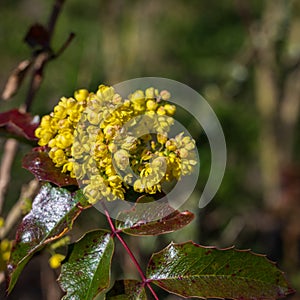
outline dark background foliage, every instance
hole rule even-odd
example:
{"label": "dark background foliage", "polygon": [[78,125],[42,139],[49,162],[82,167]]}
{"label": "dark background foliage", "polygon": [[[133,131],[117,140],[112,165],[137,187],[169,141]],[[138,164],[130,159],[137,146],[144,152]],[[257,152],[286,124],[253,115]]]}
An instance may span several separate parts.
{"label": "dark background foliage", "polygon": [[[250,248],[259,253],[265,253],[285,271],[296,289],[300,289],[299,257],[300,223],[299,219],[300,207],[299,125],[300,79],[300,2],[290,0],[258,1],[214,1],[178,0],[154,1],[134,0],[90,1],[68,0],[65,4],[55,30],[53,48],[58,49],[70,32],[74,32],[76,37],[64,54],[46,67],[43,86],[38,93],[31,110],[33,114],[42,115],[50,112],[61,96],[71,96],[74,90],[83,87],[95,90],[100,83],[112,85],[128,79],[145,76],[165,77],[185,83],[203,95],[217,113],[225,134],[228,150],[228,163],[223,182],[214,200],[205,209],[197,210],[197,203],[209,169],[209,145],[204,134],[196,134],[200,147],[201,173],[199,187],[186,205],[197,215],[196,220],[188,227],[166,236],[153,238],[128,238],[137,257],[146,261],[151,251],[158,251],[169,239],[179,242],[191,239],[204,245],[213,245],[224,247],[235,245],[239,248]],[[0,87],[3,88],[9,74],[19,61],[30,56],[30,50],[23,40],[30,25],[35,22],[43,23],[48,18],[53,1],[23,0],[1,1],[0,52]],[[34,258],[25,270],[10,299],[59,299],[59,292],[55,291],[54,275],[47,265],[48,254],[44,254]],[[21,168],[21,157],[31,146],[20,144],[14,166],[4,208],[4,215],[18,198],[22,184],[30,180],[32,175]],[[88,229],[106,225],[103,216],[95,210],[84,212],[77,221],[71,238],[75,239]],[[18,106],[25,101],[26,84],[11,101],[0,101],[1,111]],[[123,272],[134,272],[130,262],[117,248],[119,259],[114,276]],[[179,299],[174,296],[161,295],[161,299]],[[1,138],[1,151],[5,140]],[[188,120],[181,120],[191,127]]]}

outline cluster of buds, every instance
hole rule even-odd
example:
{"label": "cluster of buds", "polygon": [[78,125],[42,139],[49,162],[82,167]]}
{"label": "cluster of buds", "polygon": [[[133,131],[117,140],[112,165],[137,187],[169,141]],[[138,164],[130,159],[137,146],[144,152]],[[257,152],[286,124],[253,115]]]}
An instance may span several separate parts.
{"label": "cluster of buds", "polygon": [[79,182],[88,200],[92,204],[104,198],[110,201],[117,199],[125,199],[126,190],[132,187],[136,192],[154,194],[161,191],[163,182],[171,182],[191,173],[196,162],[195,157],[195,142],[190,136],[186,136],[182,132],[172,139],[168,135],[174,122],[173,116],[176,111],[176,106],[168,102],[171,94],[167,91],[159,91],[152,87],[145,90],[138,90],[123,99],[112,87],[100,85],[96,93],[89,92],[83,89],[75,92],[74,97],[68,98],[63,97],[50,115],[43,116],[39,127],[36,131],[36,135],[39,139],[39,145],[48,147],[50,156],[56,167],[60,167],[63,172],[67,172]]}

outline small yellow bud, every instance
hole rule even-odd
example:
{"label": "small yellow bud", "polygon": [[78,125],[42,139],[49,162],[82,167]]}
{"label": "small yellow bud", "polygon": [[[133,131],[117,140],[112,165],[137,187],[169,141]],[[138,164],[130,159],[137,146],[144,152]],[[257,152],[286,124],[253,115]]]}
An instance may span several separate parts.
{"label": "small yellow bud", "polygon": [[61,262],[64,260],[65,256],[60,254],[54,254],[54,256],[53,254],[49,260],[49,264],[51,268],[55,269],[61,266]]}
{"label": "small yellow bud", "polygon": [[5,252],[10,250],[11,246],[11,242],[7,239],[3,239],[0,244],[0,248],[1,252]]}
{"label": "small yellow bud", "polygon": [[117,147],[115,143],[110,143],[108,146],[108,148],[111,153],[115,153],[117,151]]}
{"label": "small yellow bud", "polygon": [[170,140],[168,140],[165,145],[167,149],[167,150],[171,151],[175,151],[177,148],[175,144],[174,145],[174,141]]}
{"label": "small yellow bud", "polygon": [[89,94],[88,90],[84,89],[80,89],[74,92],[74,97],[78,102],[82,102],[85,101]]}
{"label": "small yellow bud", "polygon": [[56,146],[62,149],[64,149],[72,145],[73,141],[73,133],[72,135],[71,131],[65,130],[56,136]]}
{"label": "small yellow bud", "polygon": [[140,179],[137,179],[134,183],[133,187],[136,192],[143,192],[145,188]]}
{"label": "small yellow bud", "polygon": [[151,87],[147,89],[146,88],[145,95],[147,99],[151,99],[155,98],[157,91],[158,90],[156,90],[152,87]]}
{"label": "small yellow bud", "polygon": [[122,97],[118,94],[116,94],[114,95],[112,100],[113,104],[117,105],[122,103]]}
{"label": "small yellow bud", "polygon": [[114,88],[110,87],[111,86],[106,86],[102,84],[98,87],[98,89],[97,93],[96,93],[99,98],[105,100],[103,101],[107,101],[111,100],[114,95]]}
{"label": "small yellow bud", "polygon": [[164,90],[160,92],[160,97],[161,95],[162,100],[169,100],[171,96],[170,92],[166,90]]}
{"label": "small yellow bud", "polygon": [[46,116],[43,116],[41,120],[40,127],[47,128],[48,126],[48,129],[51,125],[51,117],[48,115],[44,115]]}
{"label": "small yellow bud", "polygon": [[4,261],[8,261],[10,257],[10,251],[6,251],[8,252],[4,252],[2,255],[2,257]]}
{"label": "small yellow bud", "polygon": [[157,110],[156,109],[158,105],[156,101],[152,100],[148,100],[146,104],[147,109],[151,111]]}
{"label": "small yellow bud", "polygon": [[129,155],[127,151],[123,149],[119,150],[114,154],[114,159],[118,168],[121,170],[125,170],[129,164]]}
{"label": "small yellow bud", "polygon": [[174,114],[176,110],[176,106],[174,105],[167,104],[163,106],[165,107],[164,108],[169,115],[173,115]]}
{"label": "small yellow bud", "polygon": [[157,140],[161,145],[162,143],[162,145],[166,143],[167,139],[167,135],[161,134],[157,134]]}
{"label": "small yellow bud", "polygon": [[188,156],[188,152],[185,148],[181,148],[179,151],[179,154],[181,158],[186,158]]}
{"label": "small yellow bud", "polygon": [[156,111],[158,115],[165,115],[166,113],[166,112],[163,106],[161,106],[156,110],[158,111]]}

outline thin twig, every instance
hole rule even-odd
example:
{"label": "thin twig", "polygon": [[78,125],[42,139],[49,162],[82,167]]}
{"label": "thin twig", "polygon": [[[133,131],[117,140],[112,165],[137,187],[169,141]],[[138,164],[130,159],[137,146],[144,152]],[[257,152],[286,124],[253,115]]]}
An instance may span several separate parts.
{"label": "thin twig", "polygon": [[53,35],[55,26],[57,21],[57,19],[61,11],[63,5],[65,1],[66,0],[57,0],[54,5],[52,11],[51,15],[48,22],[49,41],[50,42]]}
{"label": "thin twig", "polygon": [[107,210],[105,210],[105,214],[113,234],[114,235],[116,236],[121,243],[124,248],[130,257],[137,269],[141,277],[144,286],[145,285],[146,285],[156,300],[160,300],[159,299],[155,292],[150,284],[150,282],[146,277],[143,272],[139,264],[134,255],[128,246],[125,241],[120,235],[118,230],[116,230],[116,229]]}
{"label": "thin twig", "polygon": [[38,54],[34,61],[33,66],[32,74],[29,87],[26,98],[25,103],[25,110],[26,112],[30,111],[34,98],[41,85],[43,78],[43,71],[46,64],[50,59],[51,55],[49,51],[45,51]]}
{"label": "thin twig", "polygon": [[21,209],[25,200],[28,199],[32,199],[35,194],[36,193],[39,186],[39,184],[38,180],[34,179],[27,183],[29,184],[23,185],[21,193],[18,200],[14,205],[10,211],[5,221],[4,227],[0,228],[0,240],[7,236],[10,231],[14,228],[17,222],[18,222],[22,215],[22,211]]}
{"label": "thin twig", "polygon": [[51,42],[54,31],[55,26],[60,12],[65,1],[66,0],[57,0],[54,5],[53,9],[48,22],[48,34],[49,34],[47,46],[43,48],[41,52],[37,54],[34,60],[31,80],[30,83],[25,103],[26,112],[30,110],[34,98],[41,85],[43,78],[43,73],[45,66],[48,62],[61,55],[69,45],[73,39],[75,35],[74,33],[71,33],[68,38],[55,55],[51,47]]}
{"label": "thin twig", "polygon": [[[23,186],[22,189],[19,199],[10,211],[5,221],[4,227],[0,228],[0,240],[3,240],[14,227],[21,217],[22,215],[22,211],[21,209],[24,202],[24,200],[32,198],[36,192],[39,185],[39,182],[35,179],[31,181],[28,184]],[[5,276],[4,272],[0,272],[0,284],[5,281]]]}
{"label": "thin twig", "polygon": [[8,139],[5,144],[4,148],[4,152],[2,157],[0,169],[0,215],[2,212],[3,207],[4,203],[4,200],[7,188],[10,181],[11,175],[11,169],[14,159],[18,146],[18,142],[14,139]]}
{"label": "thin twig", "polygon": [[58,51],[54,54],[53,58],[56,58],[60,56],[66,49],[74,38],[75,36],[75,34],[74,33],[70,33],[68,38]]}

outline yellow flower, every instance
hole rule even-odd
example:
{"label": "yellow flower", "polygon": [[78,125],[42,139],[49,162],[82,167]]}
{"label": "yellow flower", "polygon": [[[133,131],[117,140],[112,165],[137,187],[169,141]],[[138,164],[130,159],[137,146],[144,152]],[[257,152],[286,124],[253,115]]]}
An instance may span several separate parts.
{"label": "yellow flower", "polygon": [[176,106],[174,105],[173,105],[168,104],[164,105],[165,112],[166,110],[169,115],[173,115],[176,111]]}
{"label": "yellow flower", "polygon": [[49,264],[51,268],[55,269],[61,266],[61,262],[65,259],[65,256],[61,254],[55,254],[51,256],[49,260]]}
{"label": "yellow flower", "polygon": [[126,150],[122,149],[119,149],[114,155],[114,159],[118,168],[123,171],[126,169],[129,164],[129,154]]}
{"label": "yellow flower", "polygon": [[110,101],[113,97],[115,93],[113,88],[109,86],[106,86],[102,84],[98,87],[98,89],[97,93],[96,93],[99,98],[104,100],[105,101]]}
{"label": "yellow flower", "polygon": [[67,173],[79,180],[84,193],[90,203],[94,203],[105,197],[109,202],[118,199],[125,199],[126,192],[133,183],[133,188],[136,192],[153,194],[161,191],[161,184],[165,181],[179,180],[180,176],[190,174],[196,162],[192,153],[195,147],[195,141],[182,133],[173,138],[167,138],[171,127],[174,123],[173,116],[176,110],[176,106],[166,102],[171,96],[168,91],[159,91],[153,87],[135,91],[125,99],[115,92],[113,87],[100,85],[95,93],[82,89],[75,91],[74,97],[62,97],[51,113],[43,117],[40,124],[35,133],[39,140],[39,145],[49,147],[49,155],[56,167],[60,167],[62,172]]}
{"label": "yellow flower", "polygon": [[152,111],[156,110],[157,106],[158,108],[158,103],[156,101],[152,100],[148,100],[146,103],[146,106],[148,110]]}
{"label": "yellow flower", "polygon": [[6,265],[10,257],[11,250],[12,246],[12,242],[7,239],[3,239],[0,243],[0,271],[4,271],[6,269]]}
{"label": "yellow flower", "polygon": [[88,90],[84,89],[81,89],[74,92],[74,97],[78,102],[82,102],[85,101],[89,94]]}
{"label": "yellow flower", "polygon": [[2,228],[3,227],[5,222],[4,219],[5,218],[0,217],[0,228]]}
{"label": "yellow flower", "polygon": [[35,134],[38,139],[39,137],[39,144],[40,146],[44,146],[47,145],[52,138],[54,134],[54,132],[46,128],[45,128],[40,127],[36,129]]}
{"label": "yellow flower", "polygon": [[65,153],[62,149],[52,148],[49,153],[49,157],[50,157],[57,167],[63,166],[67,161],[67,159]]}
{"label": "yellow flower", "polygon": [[65,149],[71,146],[73,142],[73,134],[71,130],[67,129],[63,130],[61,130],[59,134],[56,137],[56,146],[60,148],[61,149]]}
{"label": "yellow flower", "polygon": [[160,97],[161,95],[162,100],[169,100],[171,96],[170,92],[166,90],[164,90],[160,92]]}

